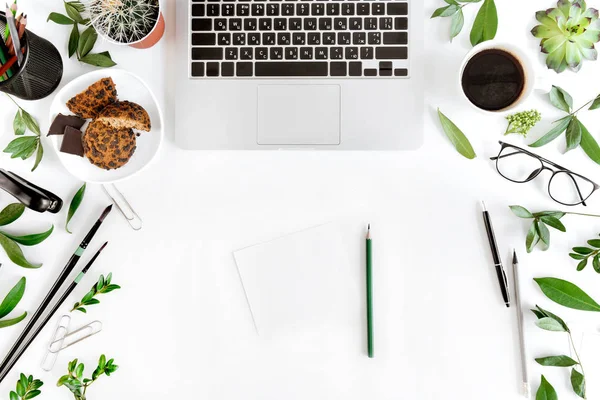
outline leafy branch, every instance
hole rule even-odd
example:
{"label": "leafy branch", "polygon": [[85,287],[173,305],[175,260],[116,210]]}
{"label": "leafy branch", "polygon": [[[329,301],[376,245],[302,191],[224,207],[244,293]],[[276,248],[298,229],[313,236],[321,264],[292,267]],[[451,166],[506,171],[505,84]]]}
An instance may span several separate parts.
{"label": "leafy branch", "polygon": [[6,316],[15,309],[18,304],[22,298],[25,291],[26,283],[26,278],[22,277],[18,282],[11,290],[0,304],[0,328],[8,327],[16,324],[20,322],[27,316],[27,312],[25,312],[20,316],[15,318],[2,320]]}
{"label": "leafy branch", "polygon": [[[488,40],[494,39],[498,26],[498,17],[496,7],[494,0],[484,0],[480,8],[474,21],[470,34],[470,41],[473,46]],[[467,5],[480,2],[483,0],[444,0],[448,5],[435,10],[430,18],[443,17],[451,17],[450,41],[460,33],[464,25],[464,15],[462,9]]]}
{"label": "leafy branch", "polygon": [[568,255],[573,259],[579,261],[577,267],[577,271],[584,270],[591,258],[593,269],[598,273],[600,273],[600,239],[591,239],[586,242],[591,247],[584,246],[574,247],[572,248],[573,252]]}
{"label": "leafy branch", "polygon": [[89,306],[101,303],[99,300],[95,298],[98,294],[105,294],[110,292],[114,290],[120,289],[120,285],[113,284],[111,283],[112,279],[112,273],[109,273],[106,278],[101,274],[97,282],[88,293],[84,296],[80,302],[75,303],[71,311],[72,312],[76,310],[81,312],[86,313],[87,311],[84,306]]}
{"label": "leafy branch", "polygon": [[[4,150],[5,153],[11,154],[11,158],[20,158],[23,160],[30,158],[36,152],[36,158],[31,172],[35,171],[39,165],[43,157],[43,148],[40,137],[40,128],[38,122],[26,111],[10,96],[7,93],[6,95],[18,108],[18,109],[13,121],[13,126],[14,134],[19,137],[11,141]],[[28,128],[35,136],[23,136]]]}
{"label": "leafy branch", "polygon": [[16,391],[10,391],[10,400],[26,400],[31,399],[38,396],[42,392],[38,389],[44,385],[42,381],[38,379],[34,379],[32,375],[27,376],[21,373],[19,379],[16,384]]}
{"label": "leafy branch", "polygon": [[[566,355],[549,356],[535,359],[537,363],[543,366],[566,367],[572,367],[570,379],[573,390],[581,398],[586,399],[586,383],[584,370],[578,353],[573,341],[572,334],[565,322],[561,318],[550,312],[536,305],[536,309],[531,310],[537,317],[536,325],[540,328],[548,331],[557,332],[563,332],[567,333],[572,351],[575,356],[576,360]],[[577,370],[578,367],[581,371]]]}
{"label": "leafy branch", "polygon": [[[80,14],[85,10],[85,6],[79,1],[63,1],[67,15],[54,12],[50,13],[47,19],[61,25],[72,25],[72,28],[68,44],[68,53],[70,59],[73,55],[77,56],[78,61],[99,67],[111,67],[117,65],[112,59],[109,52],[91,53],[99,35],[91,24],[89,18],[85,18]],[[79,30],[79,25],[88,26],[81,34]]]}
{"label": "leafy branch", "polygon": [[83,378],[84,366],[83,362],[78,364],[78,359],[75,359],[68,364],[68,374],[61,377],[57,382],[57,386],[65,386],[72,392],[76,400],[86,400],[86,394],[87,388],[91,385],[103,374],[109,376],[117,370],[118,366],[114,364],[114,358],[107,361],[105,355],[101,355],[97,367],[92,374],[92,378]]}
{"label": "leafy branch", "polygon": [[551,227],[562,232],[566,232],[566,228],[560,220],[564,215],[576,215],[594,217],[600,217],[599,215],[571,212],[553,211],[545,211],[534,213],[519,205],[511,205],[510,208],[517,217],[525,219],[533,219],[533,222],[528,231],[526,238],[526,249],[529,254],[535,247],[539,243],[543,251],[547,250],[550,245],[550,232],[548,227]]}
{"label": "leafy branch", "polygon": [[549,94],[550,102],[557,108],[569,114],[554,122],[554,127],[542,137],[528,146],[533,147],[540,147],[545,145],[552,141],[565,132],[566,140],[566,151],[574,149],[580,146],[588,156],[591,159],[598,164],[600,164],[600,147],[588,130],[577,117],[577,113],[590,104],[589,110],[594,110],[600,107],[600,95],[585,103],[584,105],[573,111],[573,98],[563,89],[557,86],[553,86]]}
{"label": "leafy branch", "polygon": [[[46,240],[53,233],[54,225],[49,230],[39,233],[20,236],[14,235],[0,230],[0,245],[5,251],[11,261],[20,266],[26,268],[39,268],[43,264],[31,264],[25,257],[22,250],[19,245],[28,246],[34,246]],[[18,203],[13,203],[5,207],[0,213],[0,226],[4,226],[12,223],[21,217],[25,209],[25,205]]]}

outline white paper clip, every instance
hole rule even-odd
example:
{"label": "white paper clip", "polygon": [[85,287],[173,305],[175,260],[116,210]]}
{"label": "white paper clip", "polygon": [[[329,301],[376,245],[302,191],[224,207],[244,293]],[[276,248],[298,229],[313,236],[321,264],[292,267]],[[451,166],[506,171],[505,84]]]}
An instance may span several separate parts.
{"label": "white paper clip", "polygon": [[111,200],[116,207],[126,220],[132,229],[137,231],[142,229],[143,225],[143,221],[135,211],[123,194],[120,192],[114,184],[103,184],[102,187],[105,193]]}
{"label": "white paper clip", "polygon": [[[61,348],[67,334],[71,319],[69,315],[63,315],[59,320],[54,334],[50,343],[49,348],[54,343],[60,343]],[[44,357],[41,365],[43,370],[48,372],[51,371],[55,364],[58,357],[58,353],[53,353],[48,349]]]}
{"label": "white paper clip", "polygon": [[96,320],[68,334],[61,340],[56,340],[50,343],[48,347],[48,351],[52,353],[57,353],[102,331],[102,323]]}

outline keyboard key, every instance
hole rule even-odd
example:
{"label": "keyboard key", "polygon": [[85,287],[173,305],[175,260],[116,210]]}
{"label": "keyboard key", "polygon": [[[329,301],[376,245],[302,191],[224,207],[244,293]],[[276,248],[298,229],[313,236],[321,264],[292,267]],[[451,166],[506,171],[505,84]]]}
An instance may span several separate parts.
{"label": "keyboard key", "polygon": [[290,61],[288,62],[255,62],[255,75],[258,77],[276,77],[299,76],[328,76],[328,62],[306,61]]}
{"label": "keyboard key", "polygon": [[215,17],[220,15],[219,6],[219,4],[208,4],[207,7],[207,16]]}
{"label": "keyboard key", "polygon": [[204,63],[202,62],[193,62],[192,65],[191,74],[192,72],[192,77],[203,77],[205,73],[204,70]]}
{"label": "keyboard key", "polygon": [[406,69],[404,69],[400,68],[402,69],[395,69],[394,71],[394,75],[397,76],[405,77],[408,76],[408,70]]}
{"label": "keyboard key", "polygon": [[332,45],[336,43],[335,33],[331,32],[332,33],[324,32],[323,35],[323,44],[330,44]]}
{"label": "keyboard key", "polygon": [[408,19],[405,17],[398,17],[394,18],[394,29],[397,30],[407,30],[408,28]]}
{"label": "keyboard key", "polygon": [[259,30],[264,31],[270,31],[272,28],[272,19],[270,18],[263,18],[259,19]]}
{"label": "keyboard key", "polygon": [[265,14],[265,5],[261,3],[253,3],[251,8],[252,16],[264,16]]}
{"label": "keyboard key", "polygon": [[289,47],[285,48],[285,59],[288,60],[294,60],[298,58],[298,48],[296,47]]}
{"label": "keyboard key", "polygon": [[327,15],[333,15],[331,16],[339,15],[340,13],[340,5],[341,4],[332,2],[327,4],[326,9]]}
{"label": "keyboard key", "polygon": [[406,3],[392,2],[388,2],[387,5],[387,15],[408,15],[408,4]]}
{"label": "keyboard key", "polygon": [[275,18],[274,23],[274,30],[278,31],[287,30],[287,19],[283,18]]}
{"label": "keyboard key", "polygon": [[319,18],[319,30],[331,30],[332,28],[332,19],[330,18]]}
{"label": "keyboard key", "polygon": [[282,5],[281,14],[281,15],[286,16],[294,16],[294,4],[291,4],[287,3]]}
{"label": "keyboard key", "polygon": [[234,4],[222,4],[221,9],[221,15],[224,16],[231,16],[235,15],[235,8]]}
{"label": "keyboard key", "polygon": [[355,32],[352,34],[353,38],[353,44],[358,45],[362,44],[366,44],[366,33],[362,32]]}
{"label": "keyboard key", "polygon": [[219,63],[215,62],[208,62],[206,65],[206,75],[209,77],[218,77],[219,75]]}
{"label": "keyboard key", "polygon": [[339,32],[337,36],[337,40],[338,44],[343,45],[347,45],[351,44],[351,36],[350,32]]}
{"label": "keyboard key", "polygon": [[257,32],[251,32],[249,33],[248,34],[248,39],[247,37],[248,43],[248,45],[252,46],[256,46],[261,44],[261,34]]}
{"label": "keyboard key", "polygon": [[307,60],[309,60],[313,58],[313,48],[311,47],[304,47],[300,48],[300,59]]}
{"label": "keyboard key", "polygon": [[274,47],[270,48],[270,59],[273,60],[279,60],[283,59],[283,48],[281,47]]}
{"label": "keyboard key", "polygon": [[349,62],[349,76],[362,76],[362,62],[358,61],[351,61],[353,62]]}
{"label": "keyboard key", "polygon": [[193,18],[192,21],[192,31],[211,31],[212,29],[212,20],[210,19],[205,19]]}
{"label": "keyboard key", "polygon": [[221,64],[221,76],[226,77],[230,77],[234,76],[234,63],[232,62],[225,62]]}
{"label": "keyboard key", "polygon": [[209,45],[215,45],[216,43],[216,34],[214,33],[193,33],[192,36],[192,45],[196,46]]}
{"label": "keyboard key", "polygon": [[268,58],[268,48],[264,47],[256,47],[255,50],[255,59],[258,60],[267,60]]}
{"label": "keyboard key", "polygon": [[217,47],[202,48],[200,47],[193,47],[192,50],[192,60],[221,60],[223,57],[223,48]]}
{"label": "keyboard key", "polygon": [[364,76],[377,76],[377,70],[375,69],[365,69],[364,72]]}
{"label": "keyboard key", "polygon": [[263,44],[266,45],[270,46],[275,45],[276,41],[276,37],[275,33],[263,33]]}
{"label": "keyboard key", "polygon": [[238,18],[233,18],[229,19],[229,30],[234,31],[238,31],[242,30],[242,20]]}
{"label": "keyboard key", "polygon": [[347,18],[335,18],[334,21],[334,29],[337,30],[347,30],[348,23]]}
{"label": "keyboard key", "polygon": [[249,16],[250,14],[250,5],[248,4],[237,4],[236,7],[236,14],[238,17]]}
{"label": "keyboard key", "polygon": [[294,45],[305,45],[306,43],[306,33],[302,32],[297,32],[299,33],[294,33],[292,36],[292,41]]}
{"label": "keyboard key", "polygon": [[318,59],[327,59],[328,57],[328,48],[326,47],[319,47],[315,48],[315,58]]}
{"label": "keyboard key", "polygon": [[242,47],[240,50],[240,59],[243,60],[252,60],[253,58],[253,49],[249,47]]}
{"label": "keyboard key", "polygon": [[277,44],[280,45],[289,45],[291,42],[291,34],[286,32],[284,33],[278,33],[277,38]]}
{"label": "keyboard key", "polygon": [[244,21],[244,30],[250,31],[254,31],[257,30],[257,20],[253,18],[245,18]]}
{"label": "keyboard key", "polygon": [[361,47],[360,52],[360,58],[363,59],[373,59],[374,57],[374,51],[373,47]]}
{"label": "keyboard key", "polygon": [[230,47],[225,49],[225,59],[228,60],[237,60],[238,58],[238,48],[234,47]]}
{"label": "keyboard key", "polygon": [[384,32],[383,37],[383,44],[408,44],[408,37],[407,32]]}
{"label": "keyboard key", "polygon": [[392,30],[393,28],[393,23],[392,18],[386,17],[380,17],[379,20],[379,26],[381,30]]}
{"label": "keyboard key", "polygon": [[221,46],[227,46],[231,45],[231,34],[229,33],[219,33],[218,36],[218,44]]}
{"label": "keyboard key", "polygon": [[392,70],[393,66],[391,61],[388,61],[384,62],[380,62],[379,65],[379,76],[392,76]]}
{"label": "keyboard key", "polygon": [[266,14],[269,16],[279,16],[280,14],[279,4],[277,4],[269,3],[267,6],[267,10]]}
{"label": "keyboard key", "polygon": [[331,62],[330,65],[330,75],[333,76],[346,76],[347,74],[347,63],[345,62]]}
{"label": "keyboard key", "polygon": [[370,15],[370,4],[366,2],[362,2],[357,5],[357,15]]}
{"label": "keyboard key", "polygon": [[343,48],[341,47],[331,47],[330,50],[330,58],[333,59],[343,59]]}
{"label": "keyboard key", "polygon": [[195,17],[203,17],[206,15],[205,12],[205,5],[203,4],[193,4],[192,7],[192,16]]}
{"label": "keyboard key", "polygon": [[352,30],[362,30],[362,18],[350,18],[350,24],[349,29]]}
{"label": "keyboard key", "polygon": [[377,22],[377,18],[365,18],[364,23],[365,29],[368,30],[377,30],[378,26]]}
{"label": "keyboard key", "polygon": [[407,47],[393,47],[390,46],[386,47],[376,47],[376,59],[408,59],[408,52]]}
{"label": "keyboard key", "polygon": [[320,45],[321,43],[321,34],[317,32],[309,32],[307,42],[308,40],[308,44],[315,45]]}
{"label": "keyboard key", "polygon": [[246,34],[244,33],[234,33],[233,36],[232,40],[234,45],[241,46],[245,45],[246,43]]}
{"label": "keyboard key", "polygon": [[214,20],[214,30],[222,31],[226,31],[227,29],[227,20],[225,19],[218,18]]}
{"label": "keyboard key", "polygon": [[240,62],[236,63],[236,76],[241,77],[251,77],[253,74],[253,64],[250,62]]}
{"label": "keyboard key", "polygon": [[310,31],[311,30],[316,30],[317,28],[317,19],[315,18],[305,18],[304,21],[304,30]]}
{"label": "keyboard key", "polygon": [[381,44],[381,33],[379,32],[371,32],[369,33],[368,34],[368,44],[373,44],[378,45],[376,44]]}
{"label": "keyboard key", "polygon": [[289,30],[294,31],[302,30],[302,19],[298,18],[290,18],[289,21]]}
{"label": "keyboard key", "polygon": [[372,15],[384,15],[385,13],[385,3],[381,2],[374,2],[372,5]]}
{"label": "keyboard key", "polygon": [[300,3],[296,4],[296,15],[301,16],[308,16],[310,12],[309,5],[306,3]]}
{"label": "keyboard key", "polygon": [[354,60],[358,59],[358,47],[346,47],[345,50],[345,59],[350,60]]}
{"label": "keyboard key", "polygon": [[355,7],[354,3],[348,2],[348,1],[343,3],[341,8],[342,14],[343,15],[355,15]]}
{"label": "keyboard key", "polygon": [[325,7],[323,3],[321,2],[315,2],[311,4],[311,7],[312,15],[319,16],[320,16],[324,15],[325,11]]}

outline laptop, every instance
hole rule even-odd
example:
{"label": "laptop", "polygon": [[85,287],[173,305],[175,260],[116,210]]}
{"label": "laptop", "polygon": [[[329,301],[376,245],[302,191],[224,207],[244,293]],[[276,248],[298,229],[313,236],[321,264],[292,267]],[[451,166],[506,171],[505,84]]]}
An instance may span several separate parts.
{"label": "laptop", "polygon": [[176,85],[175,136],[177,144],[184,149],[211,150],[294,149],[355,150],[408,150],[417,148],[422,144],[424,107],[424,12],[422,0],[177,0],[176,33],[176,59],[174,69]]}

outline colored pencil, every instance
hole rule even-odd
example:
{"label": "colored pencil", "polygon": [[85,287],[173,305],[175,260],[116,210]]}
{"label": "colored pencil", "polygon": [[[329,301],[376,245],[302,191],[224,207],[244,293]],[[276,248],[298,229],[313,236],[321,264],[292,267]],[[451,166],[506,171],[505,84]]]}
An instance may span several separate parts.
{"label": "colored pencil", "polygon": [[[16,63],[17,59],[17,57],[13,55],[4,65],[0,66],[0,77],[9,71],[10,71],[11,67]],[[21,52],[24,53],[24,51],[26,50],[22,49]]]}
{"label": "colored pencil", "polygon": [[21,48],[20,43],[18,39],[18,31],[16,26],[15,19],[14,15],[10,11],[8,5],[6,5],[6,18],[12,40],[12,46],[9,46],[9,51],[11,47],[14,49],[14,52],[17,56],[17,61],[19,66],[21,66],[23,62],[23,56],[21,52]]}
{"label": "colored pencil", "polygon": [[374,358],[374,344],[373,309],[373,291],[372,268],[372,242],[370,232],[370,225],[369,223],[366,239],[366,277],[367,309],[367,336],[368,358]]}
{"label": "colored pencil", "polygon": [[30,342],[25,345],[23,349],[19,349],[29,335],[34,327],[38,322],[42,314],[46,312],[51,301],[55,298],[57,293],[60,289],[76,265],[105,219],[112,209],[112,203],[104,211],[85,237],[79,246],[69,260],[61,273],[40,305],[29,321],[25,328],[12,347],[0,366],[0,383],[2,382],[28,346]]}

